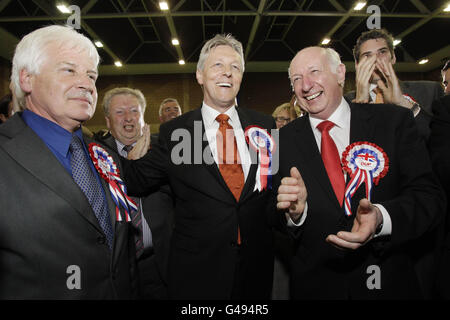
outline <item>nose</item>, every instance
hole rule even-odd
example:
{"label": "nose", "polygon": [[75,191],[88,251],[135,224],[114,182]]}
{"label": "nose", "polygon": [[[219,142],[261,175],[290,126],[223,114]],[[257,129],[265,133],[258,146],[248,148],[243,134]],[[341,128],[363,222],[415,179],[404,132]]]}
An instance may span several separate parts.
{"label": "nose", "polygon": [[95,90],[95,84],[93,80],[87,75],[80,75],[78,81],[78,88],[82,89],[89,92],[89,93],[93,94],[93,93]]}
{"label": "nose", "polygon": [[232,73],[232,66],[228,65],[227,64],[224,68],[224,75],[228,77],[230,77]]}
{"label": "nose", "polygon": [[303,77],[302,82],[302,91],[305,92],[309,92],[313,86],[313,83],[309,77],[307,75]]}

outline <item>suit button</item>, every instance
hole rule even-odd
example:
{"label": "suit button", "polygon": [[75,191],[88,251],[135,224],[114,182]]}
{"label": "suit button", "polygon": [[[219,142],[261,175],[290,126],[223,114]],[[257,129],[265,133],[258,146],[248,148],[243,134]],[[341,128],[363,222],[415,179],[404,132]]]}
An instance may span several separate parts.
{"label": "suit button", "polygon": [[99,236],[97,239],[97,243],[100,244],[105,244],[106,242],[106,238],[103,236]]}

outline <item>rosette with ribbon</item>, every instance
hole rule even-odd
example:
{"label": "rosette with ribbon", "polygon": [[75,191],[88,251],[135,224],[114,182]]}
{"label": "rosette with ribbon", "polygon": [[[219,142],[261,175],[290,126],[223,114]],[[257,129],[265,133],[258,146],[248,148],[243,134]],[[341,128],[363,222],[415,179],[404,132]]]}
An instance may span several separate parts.
{"label": "rosette with ribbon", "polygon": [[258,165],[256,174],[255,189],[261,191],[267,188],[272,190],[272,156],[275,150],[275,143],[273,139],[269,133],[264,129],[258,126],[254,125],[255,126],[250,126],[245,129],[245,137],[248,144],[257,152],[258,158]]}
{"label": "rosette with ribbon", "polygon": [[[138,211],[136,203],[126,195],[126,187],[119,175],[120,174],[116,164],[113,159],[103,147],[95,143],[89,143],[89,150],[90,156],[96,169],[102,178],[108,183],[112,198],[116,206],[116,221],[122,221],[124,218],[127,222],[131,221],[130,214],[130,210]],[[125,214],[125,218],[122,217],[120,213],[120,206],[124,207]]]}
{"label": "rosette with ribbon", "polygon": [[350,175],[350,180],[346,187],[344,201],[345,214],[350,217],[351,213],[351,199],[359,187],[365,182],[366,197],[370,202],[371,198],[371,192],[374,184],[377,185],[380,179],[384,177],[387,173],[389,168],[389,160],[386,154],[382,148],[373,143],[364,141],[353,143],[346,148],[342,155],[342,161],[344,170]]}

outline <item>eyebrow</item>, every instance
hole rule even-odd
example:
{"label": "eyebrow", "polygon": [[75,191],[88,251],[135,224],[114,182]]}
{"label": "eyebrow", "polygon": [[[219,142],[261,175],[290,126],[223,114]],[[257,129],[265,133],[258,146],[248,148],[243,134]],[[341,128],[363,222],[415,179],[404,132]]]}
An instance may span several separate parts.
{"label": "eyebrow", "polygon": [[[77,65],[73,63],[64,61],[57,64],[59,66],[66,65],[70,66],[74,68],[78,66]],[[85,72],[92,74],[98,75],[98,72],[95,70],[88,70]]]}

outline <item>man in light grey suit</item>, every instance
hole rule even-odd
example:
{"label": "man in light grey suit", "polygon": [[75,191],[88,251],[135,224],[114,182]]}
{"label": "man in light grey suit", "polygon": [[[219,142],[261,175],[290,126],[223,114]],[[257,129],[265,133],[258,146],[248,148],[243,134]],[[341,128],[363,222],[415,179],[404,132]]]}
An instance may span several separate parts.
{"label": "man in light grey suit", "polygon": [[[0,220],[0,299],[129,299],[135,297],[135,260],[134,243],[122,207],[117,212],[107,183],[97,171],[87,149],[93,146],[93,140],[82,133],[81,124],[91,118],[95,111],[97,99],[96,83],[99,56],[91,41],[71,28],[60,26],[49,26],[34,31],[23,38],[17,46],[13,60],[12,79],[14,90],[21,104],[26,107],[25,111],[16,113],[11,119],[0,127]],[[109,162],[121,163],[112,153]]]}

